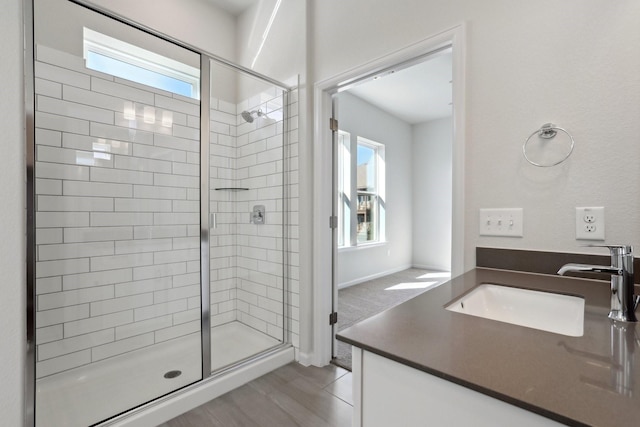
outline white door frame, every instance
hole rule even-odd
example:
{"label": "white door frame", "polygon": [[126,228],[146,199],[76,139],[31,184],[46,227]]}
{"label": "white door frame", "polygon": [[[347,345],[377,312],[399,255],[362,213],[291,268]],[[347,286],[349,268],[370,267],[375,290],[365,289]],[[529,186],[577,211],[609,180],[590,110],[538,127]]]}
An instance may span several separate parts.
{"label": "white door frame", "polygon": [[332,104],[332,94],[365,76],[371,75],[394,66],[425,55],[447,46],[452,46],[453,87],[453,156],[452,245],[451,262],[452,278],[464,272],[464,202],[465,128],[465,25],[461,24],[448,30],[317,83],[314,86],[314,119],[313,170],[313,200],[314,210],[312,247],[313,251],[312,297],[313,305],[313,351],[304,362],[323,367],[331,361],[331,327],[329,323],[329,315],[331,311],[332,286],[332,235],[328,220],[332,214],[332,195],[331,180],[327,178],[332,166],[332,152],[331,148],[332,136],[329,126]]}

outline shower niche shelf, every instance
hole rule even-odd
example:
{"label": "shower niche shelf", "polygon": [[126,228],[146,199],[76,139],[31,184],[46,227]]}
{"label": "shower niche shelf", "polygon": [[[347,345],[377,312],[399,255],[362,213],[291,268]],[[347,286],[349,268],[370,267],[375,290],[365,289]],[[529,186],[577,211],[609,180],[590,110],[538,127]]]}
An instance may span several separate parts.
{"label": "shower niche shelf", "polygon": [[218,187],[220,188],[215,188],[216,191],[248,191],[249,189],[250,188],[240,187]]}

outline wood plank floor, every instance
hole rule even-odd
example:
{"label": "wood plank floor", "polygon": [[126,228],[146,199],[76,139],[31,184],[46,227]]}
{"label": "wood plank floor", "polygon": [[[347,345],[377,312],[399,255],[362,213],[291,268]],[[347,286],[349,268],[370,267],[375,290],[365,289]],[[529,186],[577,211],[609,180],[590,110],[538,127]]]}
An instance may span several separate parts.
{"label": "wood plank floor", "polygon": [[330,365],[322,368],[312,367],[305,367],[297,363],[293,362],[171,420],[159,427],[202,427],[207,426],[218,427],[286,427],[290,426],[329,427],[350,427],[352,418],[352,402],[351,373],[334,365]]}

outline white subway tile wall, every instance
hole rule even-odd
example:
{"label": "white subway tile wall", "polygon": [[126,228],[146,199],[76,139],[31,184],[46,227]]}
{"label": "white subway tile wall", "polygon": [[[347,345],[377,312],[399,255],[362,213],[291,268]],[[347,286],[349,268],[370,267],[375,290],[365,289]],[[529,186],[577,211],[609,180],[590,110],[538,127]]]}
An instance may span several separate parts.
{"label": "white subway tile wall", "polygon": [[[291,304],[298,299],[297,252],[291,253],[293,247],[297,248],[298,224],[292,221],[291,208],[298,206],[297,197],[290,199],[293,187],[297,187],[297,135],[297,89],[287,95],[281,89],[273,88],[234,105],[217,98],[211,100],[210,176],[211,180],[210,209],[215,215],[216,226],[211,228],[211,299],[212,327],[235,320],[280,340],[290,341],[298,348],[298,309]],[[256,204],[265,206],[265,223],[260,225],[250,223],[250,214]],[[265,114],[248,123],[241,116],[242,111],[260,111]],[[283,116],[288,113],[289,129],[283,129]],[[290,336],[284,337],[285,315]],[[290,291],[285,295],[285,280]]]}
{"label": "white subway tile wall", "polygon": [[[179,96],[85,69],[82,59],[38,45],[36,63],[36,208],[37,378],[116,356],[174,338],[198,332],[200,326],[199,269],[199,101]],[[155,109],[156,123],[144,123],[143,114],[148,107]],[[128,118],[134,110],[135,120],[125,119],[124,112]]]}
{"label": "white subway tile wall", "polygon": [[[281,201],[285,215],[286,233],[284,241],[285,245],[284,259],[285,271],[285,278],[287,285],[285,294],[287,310],[287,325],[288,339],[299,352],[299,294],[300,290],[299,257],[299,165],[298,157],[299,149],[299,91],[295,89],[289,93],[286,129],[287,137],[285,148],[284,166],[285,182],[285,196]],[[278,142],[271,138],[267,142],[268,149]],[[267,289],[273,300],[273,289]]]}
{"label": "white subway tile wall", "polygon": [[[47,47],[36,47],[36,208],[37,378],[41,378],[190,334],[200,332],[199,102],[86,69],[80,59]],[[212,328],[236,320],[279,340],[287,340],[299,347],[298,164],[298,90],[285,94],[274,88],[237,104],[211,99],[210,156],[210,212],[216,215],[210,238],[211,316]],[[248,222],[254,205],[265,205],[266,224],[258,225]],[[242,119],[241,112],[261,109],[266,115],[249,124]],[[155,109],[156,123],[144,123],[145,107]],[[129,116],[134,110],[136,120],[124,119]],[[289,115],[285,130],[283,116]],[[162,121],[171,116],[170,126]],[[283,336],[285,325],[290,335]]]}

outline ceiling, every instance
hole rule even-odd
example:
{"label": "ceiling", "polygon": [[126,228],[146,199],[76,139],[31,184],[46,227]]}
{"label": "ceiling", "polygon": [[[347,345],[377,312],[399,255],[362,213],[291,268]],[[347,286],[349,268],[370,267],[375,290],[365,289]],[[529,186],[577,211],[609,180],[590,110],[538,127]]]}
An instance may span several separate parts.
{"label": "ceiling", "polygon": [[235,16],[237,16],[256,3],[256,0],[207,0],[208,2],[221,9]]}
{"label": "ceiling", "polygon": [[393,72],[388,71],[378,78],[369,79],[358,85],[349,89],[348,92],[370,103],[410,124],[416,124],[451,116],[452,112],[452,58],[451,49],[446,50],[431,56],[421,63]]}
{"label": "ceiling", "polygon": [[[451,48],[428,57],[424,62],[393,72],[388,72],[376,79],[369,79],[353,87],[349,88],[348,92],[391,114],[410,124],[416,124],[451,116],[452,112],[452,91],[451,87],[452,73],[452,63]],[[242,14],[247,9],[259,0],[206,0],[215,6],[235,16]]]}

